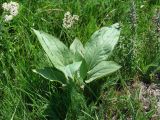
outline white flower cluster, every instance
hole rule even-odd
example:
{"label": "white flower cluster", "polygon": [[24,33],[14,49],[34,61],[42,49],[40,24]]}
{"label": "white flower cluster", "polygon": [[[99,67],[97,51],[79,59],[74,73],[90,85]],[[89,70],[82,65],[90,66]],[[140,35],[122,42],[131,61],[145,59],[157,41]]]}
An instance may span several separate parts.
{"label": "white flower cluster", "polygon": [[19,4],[16,2],[12,2],[12,1],[8,3],[6,3],[6,2],[2,4],[2,7],[4,11],[9,13],[9,15],[5,15],[4,17],[4,21],[7,22],[12,20],[14,16],[17,16],[19,7]]}
{"label": "white flower cluster", "polygon": [[77,15],[73,15],[73,17],[69,11],[65,13],[64,16],[63,23],[63,27],[67,29],[72,27],[75,23],[75,22],[79,20],[79,16]]}

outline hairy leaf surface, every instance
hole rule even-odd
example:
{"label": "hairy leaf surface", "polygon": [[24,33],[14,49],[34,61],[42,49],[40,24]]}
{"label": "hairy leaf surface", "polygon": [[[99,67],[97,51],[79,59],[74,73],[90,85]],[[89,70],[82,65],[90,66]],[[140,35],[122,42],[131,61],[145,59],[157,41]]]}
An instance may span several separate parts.
{"label": "hairy leaf surface", "polygon": [[79,69],[81,65],[81,62],[75,62],[73,63],[68,65],[64,67],[61,67],[60,70],[64,72],[62,73],[64,73],[66,78],[68,79],[69,78],[74,79],[74,77],[76,74],[76,73]]}
{"label": "hairy leaf surface", "polygon": [[95,67],[97,64],[101,62],[106,60],[114,48],[116,44],[118,41],[120,33],[120,30],[118,29],[119,25],[120,24],[116,23],[109,27],[104,27],[97,31],[92,35],[90,40],[86,43],[85,48],[85,53],[84,57],[86,62],[88,66],[88,71]]}
{"label": "hairy leaf surface", "polygon": [[63,73],[62,72],[57,70],[57,69],[50,67],[46,67],[42,69],[35,69],[32,71],[40,75],[46,79],[50,80],[51,81],[56,81],[64,84],[65,83],[65,79],[66,79]]}
{"label": "hairy leaf surface", "polygon": [[76,38],[70,46],[70,49],[71,51],[74,55],[74,60],[77,61],[82,61],[82,60],[84,56],[84,49],[83,45],[80,40]]}
{"label": "hairy leaf surface", "polygon": [[87,73],[88,80],[84,81],[87,83],[88,83],[96,79],[98,79],[105,76],[118,70],[121,66],[116,63],[112,61],[103,61],[98,64],[91,70]]}
{"label": "hairy leaf surface", "polygon": [[65,66],[71,63],[72,61],[72,56],[69,49],[57,38],[44,32],[40,31],[34,30],[35,34],[37,35],[38,39],[46,53],[54,66],[58,69],[61,67]]}

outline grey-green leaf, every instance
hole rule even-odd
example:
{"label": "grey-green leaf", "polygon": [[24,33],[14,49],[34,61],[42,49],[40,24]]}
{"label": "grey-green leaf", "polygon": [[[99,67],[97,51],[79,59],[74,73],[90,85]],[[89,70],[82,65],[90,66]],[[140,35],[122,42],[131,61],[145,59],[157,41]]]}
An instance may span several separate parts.
{"label": "grey-green leaf", "polygon": [[32,71],[40,75],[46,79],[50,80],[51,81],[55,81],[65,84],[66,80],[66,79],[63,73],[62,72],[57,70],[57,69],[49,67],[46,67],[42,69],[35,69]]}
{"label": "grey-green leaf", "polygon": [[90,40],[86,43],[85,48],[85,53],[84,57],[86,62],[88,66],[88,70],[90,70],[94,67],[99,63],[106,60],[114,48],[116,44],[118,41],[120,33],[119,24],[117,23],[109,27],[104,27],[97,31],[92,35]]}
{"label": "grey-green leaf", "polygon": [[118,70],[118,68],[119,70],[121,66],[116,63],[112,61],[103,61],[98,64],[92,69],[87,73],[87,77],[88,79],[84,82],[89,83],[94,80],[97,79],[98,79],[105,76]]}
{"label": "grey-green leaf", "polygon": [[84,49],[83,45],[80,40],[76,38],[70,46],[70,49],[71,51],[74,55],[74,61],[81,61],[83,59],[84,55]]}
{"label": "grey-green leaf", "polygon": [[78,71],[80,67],[82,62],[75,62],[73,63],[68,65],[64,67],[61,67],[60,69],[65,75],[65,76],[67,79],[70,78],[73,80],[74,80],[74,77]]}
{"label": "grey-green leaf", "polygon": [[33,29],[34,33],[37,35],[38,39],[46,53],[54,66],[58,69],[59,69],[59,67],[65,66],[71,63],[72,61],[72,56],[70,50],[57,38],[44,32],[36,30]]}

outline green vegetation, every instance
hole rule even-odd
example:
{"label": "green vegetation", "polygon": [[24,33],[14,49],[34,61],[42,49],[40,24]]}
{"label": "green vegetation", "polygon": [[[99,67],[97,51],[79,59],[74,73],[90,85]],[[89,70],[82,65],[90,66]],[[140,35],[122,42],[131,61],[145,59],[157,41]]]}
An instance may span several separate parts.
{"label": "green vegetation", "polygon": [[[18,0],[20,6],[18,15],[13,18],[10,22],[4,22],[3,19],[4,16],[2,7],[0,10],[0,17],[1,21],[0,26],[0,120],[64,120],[65,118],[68,120],[105,120],[109,119],[122,120],[128,120],[132,118],[134,120],[150,120],[157,111],[156,105],[156,101],[153,97],[149,109],[144,109],[144,105],[140,98],[141,91],[139,86],[140,81],[148,85],[154,83],[158,84],[160,71],[159,66],[160,62],[160,1],[158,0],[73,0]],[[117,24],[114,23],[119,23],[121,28],[116,28],[117,31],[121,30],[120,39],[113,45],[114,49],[110,48],[112,53],[106,61],[114,61],[120,65],[121,65],[121,69],[107,76],[97,76],[101,80],[87,79],[87,83],[83,84],[87,73],[90,69],[84,72],[85,76],[78,79],[76,72],[78,68],[82,65],[83,61],[81,51],[83,45],[85,49],[85,59],[89,63],[91,59],[96,63],[99,56],[96,57],[92,56],[98,52],[100,46],[94,46],[90,40],[101,41],[99,40],[90,38],[94,32],[102,28]],[[42,49],[43,45],[43,39],[38,41],[35,33],[39,36],[39,31],[35,31],[34,33],[32,29],[41,30],[59,39],[54,41],[54,37],[52,42],[63,44],[63,52],[68,54],[58,58],[57,61],[51,57],[47,51]],[[79,17],[72,27],[66,29],[63,25],[64,14],[69,10],[73,15],[78,15]],[[72,62],[75,66],[69,66],[66,68],[60,66],[62,61],[67,65]],[[52,81],[53,77],[59,79],[63,81]],[[72,79],[74,81],[64,84],[68,80]],[[67,53],[71,44],[71,53]],[[46,74],[51,76],[46,81]],[[7,1],[1,0],[0,5]],[[89,75],[87,78],[91,78],[96,76]],[[100,47],[106,46],[105,41],[101,40],[105,43]],[[159,120],[159,117],[154,118],[154,119]],[[112,33],[109,35],[115,37]],[[52,65],[56,68],[50,68]],[[39,75],[35,74],[34,72],[41,74]],[[42,73],[45,78],[41,77]],[[41,68],[45,68],[46,72]],[[72,74],[68,74],[69,70]],[[58,50],[56,54],[59,54]],[[69,54],[73,57],[67,55]],[[63,59],[58,59],[63,57]]]}

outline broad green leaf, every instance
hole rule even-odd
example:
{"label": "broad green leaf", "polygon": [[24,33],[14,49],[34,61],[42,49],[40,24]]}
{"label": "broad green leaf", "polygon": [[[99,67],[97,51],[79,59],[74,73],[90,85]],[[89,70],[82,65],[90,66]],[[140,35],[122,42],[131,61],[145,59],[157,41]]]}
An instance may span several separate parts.
{"label": "broad green leaf", "polygon": [[98,64],[92,69],[87,73],[87,77],[88,79],[84,82],[89,83],[93,81],[93,80],[98,79],[105,76],[118,70],[121,66],[116,63],[112,61],[103,61]]}
{"label": "broad green leaf", "polygon": [[60,70],[64,73],[66,78],[69,79],[70,78],[74,80],[74,78],[80,67],[82,62],[75,62],[73,63],[68,65],[64,67],[60,67]]}
{"label": "broad green leaf", "polygon": [[37,35],[38,39],[46,53],[54,66],[58,69],[61,67],[65,66],[71,63],[72,61],[72,56],[70,51],[60,40],[55,37],[44,32],[35,30],[33,28],[34,33]]}
{"label": "broad green leaf", "polygon": [[63,73],[62,72],[57,70],[57,69],[49,67],[46,67],[42,69],[35,69],[32,71],[40,75],[46,79],[50,80],[51,81],[56,81],[64,84],[66,79]]}
{"label": "broad green leaf", "polygon": [[116,44],[118,41],[120,33],[120,30],[118,29],[119,25],[120,24],[116,23],[109,27],[104,27],[97,31],[92,35],[90,40],[86,43],[85,48],[85,52],[84,57],[86,62],[88,66],[88,70],[90,70],[94,67],[99,63],[106,60],[114,48]]}
{"label": "broad green leaf", "polygon": [[83,78],[83,81],[86,77],[88,70],[87,65],[84,59],[83,58],[82,63],[80,67],[80,76],[82,80]]}
{"label": "broad green leaf", "polygon": [[84,49],[83,45],[80,40],[76,38],[70,46],[70,49],[71,51],[74,55],[74,60],[77,61],[81,61],[84,56]]}

